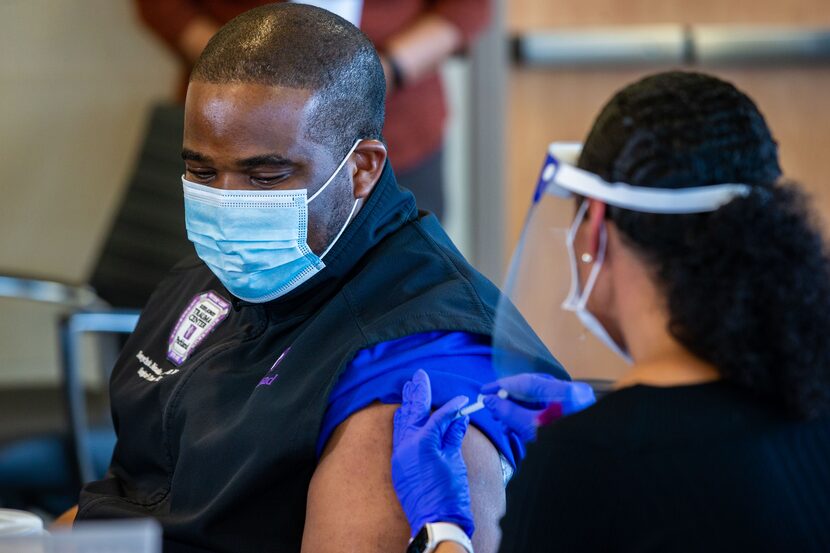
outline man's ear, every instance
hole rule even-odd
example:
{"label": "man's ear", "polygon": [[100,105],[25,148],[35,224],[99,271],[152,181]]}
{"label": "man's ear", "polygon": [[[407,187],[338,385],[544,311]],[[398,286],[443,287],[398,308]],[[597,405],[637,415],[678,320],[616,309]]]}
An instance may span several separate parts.
{"label": "man's ear", "polygon": [[378,140],[363,140],[357,147],[352,155],[353,163],[353,172],[354,194],[354,198],[365,200],[369,196],[380,177],[384,167],[387,157],[387,153],[385,145]]}
{"label": "man's ear", "polygon": [[589,205],[586,224],[588,224],[588,241],[589,253],[596,259],[599,246],[600,235],[601,229],[605,222],[606,204],[601,201],[593,199],[589,199]]}

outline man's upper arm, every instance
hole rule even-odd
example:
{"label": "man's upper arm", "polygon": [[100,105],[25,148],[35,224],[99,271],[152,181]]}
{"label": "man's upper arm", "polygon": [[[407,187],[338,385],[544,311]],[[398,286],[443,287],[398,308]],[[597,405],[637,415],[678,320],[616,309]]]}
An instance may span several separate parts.
{"label": "man's upper arm", "polygon": [[[373,404],[351,416],[337,427],[327,444],[309,487],[307,512],[302,551],[306,553],[352,552],[357,553],[392,553],[405,551],[410,534],[408,524],[394,491],[391,480],[391,453],[392,421],[397,405]],[[497,549],[499,537],[498,521],[504,512],[505,500],[502,470],[497,450],[481,432],[471,426],[464,441],[463,452],[467,464],[473,512],[476,525],[473,541],[476,553],[494,553]]]}

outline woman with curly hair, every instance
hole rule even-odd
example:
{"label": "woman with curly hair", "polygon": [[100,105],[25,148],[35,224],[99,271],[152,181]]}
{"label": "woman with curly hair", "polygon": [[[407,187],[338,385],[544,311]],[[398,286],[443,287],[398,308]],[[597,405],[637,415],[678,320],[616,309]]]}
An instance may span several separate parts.
{"label": "woman with curly hair", "polygon": [[[590,331],[633,363],[612,392],[592,406],[542,429],[509,488],[501,551],[830,551],[830,257],[801,189],[782,180],[775,141],[755,103],[729,83],[698,73],[670,72],[650,76],[619,91],[601,111],[573,168],[552,157],[539,194],[557,187],[576,199],[576,213],[569,238],[574,280],[566,308],[576,312]],[[411,550],[450,553],[469,550],[463,539],[442,536],[444,522],[472,533],[465,469],[457,449],[467,421],[457,413],[464,400],[454,400],[429,416],[429,377],[419,372],[404,390],[404,402],[395,419],[393,481],[415,536]],[[521,401],[550,403],[558,414],[567,414],[590,402],[579,387],[533,375],[518,375],[484,388],[486,406],[520,436],[533,440],[539,417]]]}

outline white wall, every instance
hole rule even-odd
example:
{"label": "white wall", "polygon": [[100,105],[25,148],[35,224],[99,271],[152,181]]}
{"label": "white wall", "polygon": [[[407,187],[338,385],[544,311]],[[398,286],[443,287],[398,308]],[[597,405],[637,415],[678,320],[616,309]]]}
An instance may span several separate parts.
{"label": "white wall", "polygon": [[[0,273],[32,274],[72,282],[82,282],[87,278],[112,212],[123,190],[139,143],[147,110],[154,101],[168,97],[174,89],[177,73],[176,61],[139,25],[130,0],[1,0],[0,5],[0,229]],[[0,298],[0,385],[51,382],[57,378],[55,322],[56,308]]]}
{"label": "white wall", "polygon": [[444,172],[445,188],[445,214],[444,227],[462,253],[468,256],[472,253],[472,223],[470,210],[471,202],[470,162],[471,130],[469,102],[470,86],[469,80],[470,76],[468,60],[463,58],[452,58],[445,63],[442,71],[449,109],[449,116],[446,127],[445,162]]}
{"label": "white wall", "polygon": [[176,72],[175,62],[137,24],[129,0],[4,0],[0,5],[0,166],[3,172],[3,201],[0,205],[0,268],[31,272],[80,282],[86,277],[114,204],[120,196],[139,138],[147,105],[172,91]]}

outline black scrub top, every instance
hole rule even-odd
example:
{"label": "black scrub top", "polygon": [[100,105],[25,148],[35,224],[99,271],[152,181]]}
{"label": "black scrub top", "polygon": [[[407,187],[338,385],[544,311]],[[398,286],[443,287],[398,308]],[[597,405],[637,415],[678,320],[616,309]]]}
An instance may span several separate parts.
{"label": "black scrub top", "polygon": [[611,393],[589,409],[541,430],[537,441],[528,448],[528,456],[508,488],[507,514],[503,520],[502,553],[609,551],[628,552],[789,552],[830,552],[830,417],[799,423],[741,389],[722,381],[700,385],[660,388],[638,385]]}

